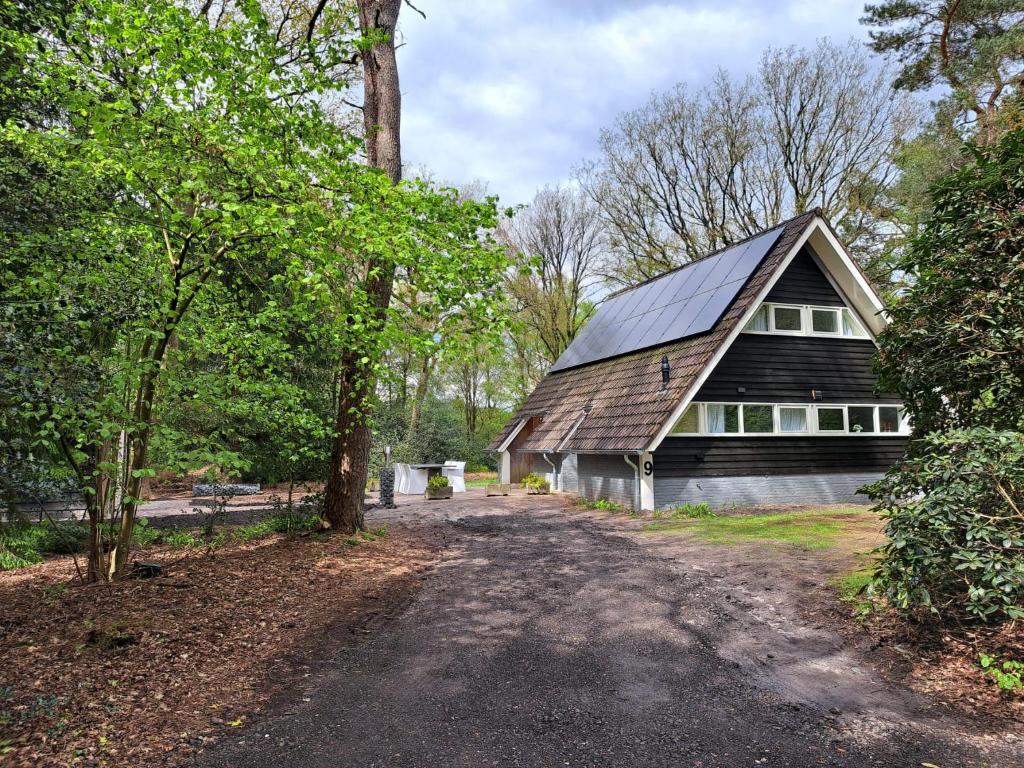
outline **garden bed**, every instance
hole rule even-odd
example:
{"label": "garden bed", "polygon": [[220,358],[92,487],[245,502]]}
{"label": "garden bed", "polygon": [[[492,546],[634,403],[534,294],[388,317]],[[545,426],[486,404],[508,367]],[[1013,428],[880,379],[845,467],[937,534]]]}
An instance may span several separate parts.
{"label": "garden bed", "polygon": [[0,654],[5,662],[0,689],[0,764],[7,766],[158,766],[182,764],[188,754],[246,722],[305,669],[302,659],[327,634],[333,638],[361,633],[369,619],[391,613],[408,599],[420,584],[421,572],[437,558],[441,542],[430,528],[398,528],[381,537],[270,534],[247,542],[231,536],[217,549],[154,547],[133,553],[136,560],[162,562],[165,574],[159,578],[89,586],[76,583],[71,557],[57,557],[32,567],[0,573]]}

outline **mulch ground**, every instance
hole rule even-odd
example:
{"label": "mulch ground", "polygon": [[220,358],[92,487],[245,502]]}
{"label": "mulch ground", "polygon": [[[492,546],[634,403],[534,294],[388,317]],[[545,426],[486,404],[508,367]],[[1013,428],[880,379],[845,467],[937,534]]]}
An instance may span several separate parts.
{"label": "mulch ground", "polygon": [[1024,691],[1003,691],[979,666],[979,655],[983,653],[1004,660],[1024,660],[1024,627],[1018,622],[995,626],[973,625],[941,625],[936,623],[912,624],[901,619],[893,612],[875,612],[864,618],[851,617],[849,606],[833,604],[833,614],[839,618],[838,627],[844,636],[868,655],[872,662],[891,680],[939,702],[951,711],[966,715],[977,722],[996,728],[1003,727],[1020,728],[1024,721]]}
{"label": "mulch ground", "polygon": [[270,537],[246,544],[233,544],[212,553],[196,552],[182,560],[182,552],[158,549],[136,553],[136,558],[171,564],[160,578],[85,586],[73,581],[75,570],[70,558],[57,558],[27,569],[0,574],[0,763],[7,766],[148,766],[179,765],[202,746],[242,725],[306,670],[302,661],[327,637],[332,644],[367,631],[367,622],[394,612],[410,599],[442,549],[441,535],[432,529],[394,527],[385,538],[355,544],[345,536]]}

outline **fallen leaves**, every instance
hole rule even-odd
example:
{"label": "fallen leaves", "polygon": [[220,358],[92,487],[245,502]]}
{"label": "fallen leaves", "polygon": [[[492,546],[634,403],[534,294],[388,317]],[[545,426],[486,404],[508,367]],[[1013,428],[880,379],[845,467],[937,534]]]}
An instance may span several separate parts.
{"label": "fallen leaves", "polygon": [[[388,612],[420,584],[420,572],[438,557],[440,542],[428,529],[394,529],[387,537],[350,547],[341,536],[291,538],[281,535],[234,545],[168,566],[160,579],[126,581],[111,585],[75,585],[63,590],[54,586],[70,581],[75,571],[69,559],[59,558],[24,570],[0,573],[0,653],[4,659],[0,693],[0,766],[177,766],[228,728],[240,728],[297,678],[300,660],[326,637],[359,637],[368,617]],[[172,561],[180,554],[156,549],[146,552],[146,559]],[[188,589],[166,589],[171,584],[188,583]]]}

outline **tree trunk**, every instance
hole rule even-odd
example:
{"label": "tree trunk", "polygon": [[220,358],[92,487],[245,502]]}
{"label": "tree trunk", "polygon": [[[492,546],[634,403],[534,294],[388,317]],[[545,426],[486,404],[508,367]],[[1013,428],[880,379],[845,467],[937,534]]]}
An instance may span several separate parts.
{"label": "tree trunk", "polygon": [[[336,430],[325,496],[324,516],[334,529],[350,533],[363,527],[363,500],[367,478],[371,436],[368,421],[368,408],[374,385],[370,369],[358,363],[362,356],[375,357],[379,351],[372,349],[349,352],[342,359],[340,394],[335,425]],[[400,181],[402,170],[400,139],[400,119],[401,99],[395,45],[395,31],[403,0],[358,0],[360,26],[363,36],[376,40],[362,56],[364,80],[364,121],[367,163],[384,171],[394,185]],[[393,289],[394,265],[371,260],[367,265],[365,289],[376,310],[376,323],[384,324]]]}
{"label": "tree trunk", "polygon": [[333,529],[351,533],[364,527],[363,506],[371,437],[365,413],[366,409],[365,399],[368,383],[358,364],[359,354],[348,354],[343,358],[339,394],[339,406],[335,423],[335,436],[325,494],[324,516]]}
{"label": "tree trunk", "polygon": [[419,426],[420,421],[429,386],[432,359],[431,355],[424,355],[418,379],[411,411],[407,433],[407,442],[411,443]]}

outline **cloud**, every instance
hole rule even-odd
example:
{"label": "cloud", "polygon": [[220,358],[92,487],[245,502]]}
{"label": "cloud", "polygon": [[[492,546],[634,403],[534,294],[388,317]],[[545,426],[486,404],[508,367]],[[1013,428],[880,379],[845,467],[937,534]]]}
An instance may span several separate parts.
{"label": "cloud", "polygon": [[753,70],[766,46],[810,45],[819,37],[866,37],[858,22],[864,0],[705,0],[686,2],[649,2],[613,0],[417,0],[427,19],[404,10],[399,55],[403,97],[403,141],[406,164],[429,167],[436,177],[458,184],[480,179],[508,205],[527,201],[538,187],[567,180],[574,165],[594,153],[600,129],[611,124],[617,114],[640,105],[652,93],[684,81],[695,87],[703,86],[720,66],[742,75]]}

